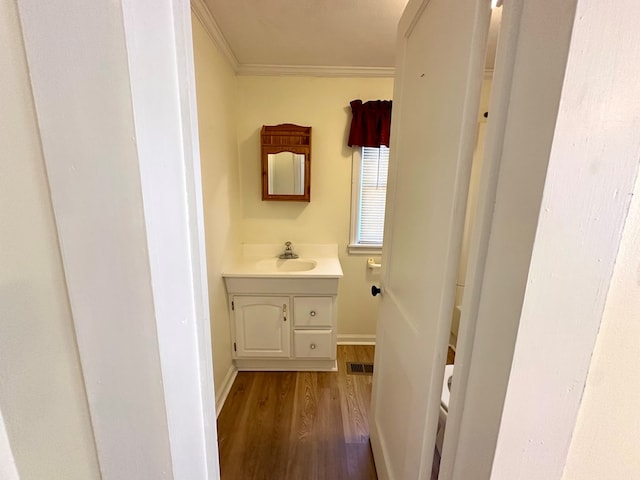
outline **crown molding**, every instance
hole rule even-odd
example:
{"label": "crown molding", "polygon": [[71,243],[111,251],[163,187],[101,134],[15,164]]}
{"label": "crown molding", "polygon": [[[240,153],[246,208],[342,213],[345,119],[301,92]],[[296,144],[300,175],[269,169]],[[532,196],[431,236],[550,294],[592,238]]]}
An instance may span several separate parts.
{"label": "crown molding", "polygon": [[[225,38],[204,0],[191,0],[191,8],[194,14],[200,21],[213,42],[221,52],[237,75],[250,76],[301,76],[324,77],[380,77],[387,78],[395,76],[395,67],[389,67],[328,66],[294,65],[240,64]],[[493,75],[493,69],[485,69],[483,78],[490,79]]]}
{"label": "crown molding", "polygon": [[324,66],[302,65],[272,65],[250,64],[240,64],[237,73],[238,75],[255,76],[304,76],[327,77],[393,77],[395,73],[395,67],[368,67],[346,66]]}
{"label": "crown molding", "polygon": [[250,76],[304,76],[327,77],[393,77],[395,73],[395,67],[320,66],[272,65],[250,64],[240,64],[225,38],[204,0],[191,0],[191,7],[192,11],[202,24],[211,39],[226,59],[236,74]]}
{"label": "crown molding", "polygon": [[224,56],[234,71],[238,73],[239,63],[235,55],[231,49],[219,27],[206,4],[204,0],[191,0],[191,10],[200,21],[213,42]]}

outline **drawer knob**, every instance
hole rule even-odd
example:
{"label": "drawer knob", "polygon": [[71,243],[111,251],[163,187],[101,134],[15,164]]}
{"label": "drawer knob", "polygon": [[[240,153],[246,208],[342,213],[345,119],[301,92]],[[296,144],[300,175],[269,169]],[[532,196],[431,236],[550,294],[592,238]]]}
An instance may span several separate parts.
{"label": "drawer knob", "polygon": [[314,350],[316,349],[316,345],[315,343],[311,343],[310,347],[313,351]]}
{"label": "drawer knob", "polygon": [[310,310],[310,316],[314,317],[315,315],[316,317],[316,313],[313,309],[311,312]]}

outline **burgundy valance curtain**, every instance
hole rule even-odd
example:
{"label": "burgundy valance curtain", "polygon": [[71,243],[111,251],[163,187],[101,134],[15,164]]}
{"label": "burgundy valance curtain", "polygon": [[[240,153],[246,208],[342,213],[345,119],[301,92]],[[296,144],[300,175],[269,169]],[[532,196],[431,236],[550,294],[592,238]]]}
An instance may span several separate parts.
{"label": "burgundy valance curtain", "polygon": [[388,100],[383,100],[369,101],[364,103],[360,100],[355,100],[350,103],[352,111],[352,120],[348,142],[348,146],[379,147],[383,145],[389,147],[392,101]]}

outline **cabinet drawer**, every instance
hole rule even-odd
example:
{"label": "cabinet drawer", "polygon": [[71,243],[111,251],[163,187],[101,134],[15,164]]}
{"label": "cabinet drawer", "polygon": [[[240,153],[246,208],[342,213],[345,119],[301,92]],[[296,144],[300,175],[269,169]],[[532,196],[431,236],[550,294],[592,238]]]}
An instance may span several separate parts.
{"label": "cabinet drawer", "polygon": [[296,358],[326,358],[335,359],[335,349],[332,337],[332,330],[298,330],[294,332],[294,350]]}
{"label": "cabinet drawer", "polygon": [[332,327],[332,311],[333,301],[332,297],[294,297],[294,323],[296,327]]}

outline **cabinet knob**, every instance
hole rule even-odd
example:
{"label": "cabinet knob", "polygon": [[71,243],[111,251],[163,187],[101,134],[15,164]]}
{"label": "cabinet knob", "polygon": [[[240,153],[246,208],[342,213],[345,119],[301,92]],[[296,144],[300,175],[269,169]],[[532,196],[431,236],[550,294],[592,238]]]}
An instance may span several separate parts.
{"label": "cabinet knob", "polygon": [[311,349],[314,350],[316,349],[316,345],[315,343],[311,343],[310,346]]}
{"label": "cabinet knob", "polygon": [[316,317],[316,313],[313,309],[311,312],[310,310],[310,316],[314,317],[315,315]]}

